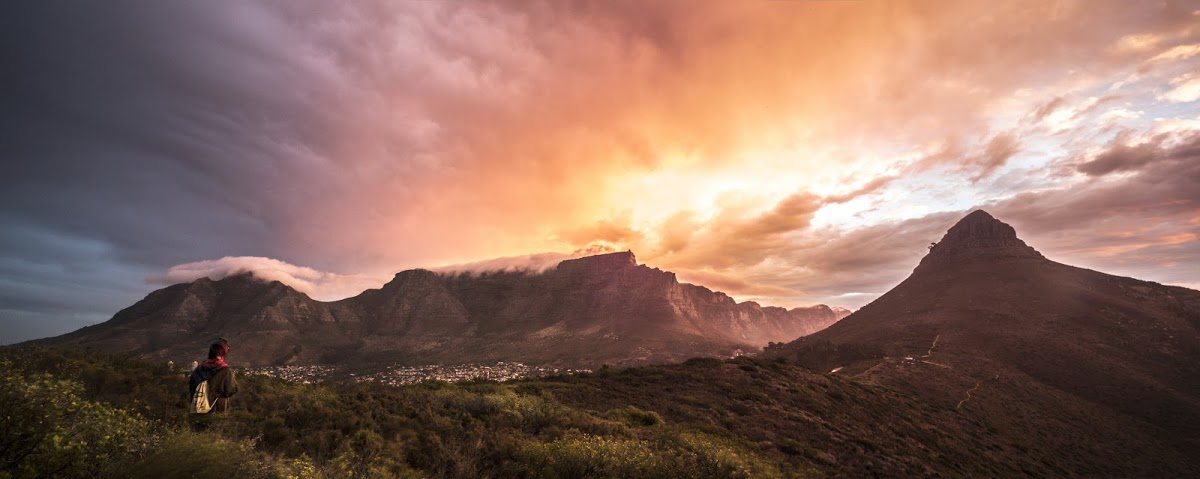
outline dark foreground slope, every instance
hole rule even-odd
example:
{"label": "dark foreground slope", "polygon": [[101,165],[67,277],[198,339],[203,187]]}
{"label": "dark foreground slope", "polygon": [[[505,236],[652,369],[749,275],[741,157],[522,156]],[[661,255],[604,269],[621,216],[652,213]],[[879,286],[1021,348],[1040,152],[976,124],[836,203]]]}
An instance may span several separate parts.
{"label": "dark foreground slope", "polygon": [[319,302],[281,283],[260,281],[246,273],[214,281],[207,278],[159,289],[106,322],[35,343],[123,351],[185,363],[197,358],[213,338],[224,337],[236,344],[243,365],[312,364],[362,365],[403,363],[420,364],[508,361],[574,366],[590,366],[678,361],[700,355],[729,356],[738,350],[753,351],[772,341],[785,341],[822,329],[846,314],[823,305],[789,310],[747,302],[739,303],[722,293],[678,281],[673,273],[637,264],[632,253],[622,252],[568,260],[543,273],[497,272],[482,274],[441,274],[425,270],[404,270],[381,288],[335,302]]}
{"label": "dark foreground slope", "polygon": [[[1038,416],[1050,404],[1027,401],[1027,397],[1056,399],[1044,391],[1015,389],[1006,395],[983,398],[969,410],[851,378],[820,374],[779,361],[696,359],[677,365],[601,371],[585,375],[499,383],[448,384],[432,383],[397,388],[370,384],[297,385],[263,377],[245,377],[232,413],[209,422],[200,440],[178,432],[188,426],[177,397],[185,379],[147,361],[78,351],[9,348],[0,351],[5,380],[28,385],[43,371],[81,385],[81,399],[126,410],[149,427],[152,446],[108,457],[121,477],[162,477],[187,469],[187,459],[222,450],[220,465],[240,466],[238,477],[280,477],[300,471],[307,477],[648,477],[652,478],[893,477],[985,477],[1089,475],[1129,477],[1188,477],[1198,472],[1187,457],[1121,422],[1079,423]],[[7,412],[42,412],[49,407],[1,394]],[[10,445],[38,439],[55,431],[19,435],[20,430],[5,428],[0,439]],[[1093,438],[1111,434],[1129,440],[1133,448],[1111,448]],[[1146,455],[1138,447],[1157,444],[1163,447]],[[57,450],[51,443],[46,452],[66,454],[82,452]],[[1069,449],[1051,441],[1061,434]],[[22,464],[44,464],[35,456]],[[1096,414],[1085,406],[1079,415]]]}
{"label": "dark foreground slope", "polygon": [[[900,390],[983,417],[1012,418],[1008,423],[1025,427],[1048,420],[1047,429],[1060,437],[1046,437],[1056,454],[1110,454],[1120,450],[1149,455],[1160,454],[1164,447],[1179,453],[1200,450],[1200,292],[1096,272],[1050,261],[1019,239],[1011,227],[978,210],[953,226],[906,280],[875,301],[822,332],[764,352],[766,358],[788,358],[824,371],[842,367],[839,373]],[[1098,445],[1098,449],[1078,452],[1077,444],[1084,440]],[[1137,438],[1159,437],[1161,442],[1141,442]],[[1112,429],[1104,434],[1097,427]]]}

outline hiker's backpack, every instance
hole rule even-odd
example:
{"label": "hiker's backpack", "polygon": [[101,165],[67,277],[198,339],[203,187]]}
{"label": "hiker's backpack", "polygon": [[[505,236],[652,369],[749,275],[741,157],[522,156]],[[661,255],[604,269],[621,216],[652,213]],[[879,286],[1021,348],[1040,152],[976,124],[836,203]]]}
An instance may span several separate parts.
{"label": "hiker's backpack", "polygon": [[197,414],[205,414],[210,412],[212,408],[212,404],[208,400],[207,392],[208,386],[208,380],[204,380],[197,385],[190,404],[190,412]]}
{"label": "hiker's backpack", "polygon": [[207,414],[212,410],[213,404],[208,401],[208,394],[209,380],[217,374],[221,369],[214,370],[201,367],[194,370],[190,378],[189,382],[192,388],[192,392],[188,408],[190,413],[197,414]]}

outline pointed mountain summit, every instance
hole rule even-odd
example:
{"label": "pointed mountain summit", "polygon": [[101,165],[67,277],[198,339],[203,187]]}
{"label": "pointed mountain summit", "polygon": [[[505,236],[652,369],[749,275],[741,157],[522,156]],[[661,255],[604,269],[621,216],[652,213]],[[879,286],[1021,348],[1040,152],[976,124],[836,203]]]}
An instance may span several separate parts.
{"label": "pointed mountain summit", "polygon": [[874,380],[945,400],[961,401],[966,395],[958,388],[1012,386],[991,396],[1017,398],[1023,394],[1046,394],[1048,403],[1071,404],[1078,414],[1116,414],[1114,421],[1149,425],[1146,438],[1171,438],[1200,448],[1200,291],[1111,275],[1050,261],[1018,238],[1013,228],[982,211],[974,211],[949,229],[908,278],[879,298],[823,331],[767,351],[765,356],[792,358],[817,369],[845,368],[843,374],[862,371]]}
{"label": "pointed mountain summit", "polygon": [[953,226],[948,231],[940,241],[930,247],[930,253],[922,260],[921,264],[951,263],[976,260],[994,261],[1004,259],[1045,259],[1040,253],[1017,237],[1015,229],[1009,225],[996,219],[983,210],[976,210],[963,218]]}

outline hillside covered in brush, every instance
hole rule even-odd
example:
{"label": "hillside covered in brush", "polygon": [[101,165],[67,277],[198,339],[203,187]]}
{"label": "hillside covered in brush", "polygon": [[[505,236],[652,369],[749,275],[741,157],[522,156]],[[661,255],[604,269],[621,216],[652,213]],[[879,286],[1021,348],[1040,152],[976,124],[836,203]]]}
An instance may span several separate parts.
{"label": "hillside covered in brush", "polygon": [[[1066,454],[1110,455],[1122,451],[1149,456],[1171,451],[1186,455],[1200,449],[1200,291],[1107,274],[1051,261],[1018,238],[1014,229],[983,211],[974,211],[953,226],[905,280],[884,295],[822,332],[767,349],[764,358],[791,360],[810,367],[916,395],[930,401],[966,410],[978,408],[988,401],[1000,401],[989,414],[1022,416],[1032,425],[1038,417],[1065,421],[1073,426],[1047,424],[1030,432],[1060,431],[1045,438]],[[1105,445],[1103,450],[1076,451],[1080,436]]]}
{"label": "hillside covered in brush", "polygon": [[[60,462],[67,478],[80,470],[93,477],[167,477],[197,471],[246,477],[578,477],[719,478],[864,477],[1063,475],[1185,477],[1197,472],[1195,460],[1158,440],[1130,430],[1127,422],[1078,418],[1097,410],[1026,400],[1047,393],[1034,384],[1018,383],[1004,394],[989,394],[963,408],[854,378],[824,375],[781,361],[696,359],[677,365],[604,370],[589,374],[502,383],[427,383],[399,388],[359,383],[296,384],[265,377],[245,377],[231,413],[206,422],[204,432],[192,433],[180,401],[185,379],[155,363],[133,358],[49,349],[13,348],[1,350],[6,384],[33,384],[35,388],[5,388],[2,405],[18,420],[0,434],[0,442],[42,451],[41,455],[8,456],[4,471],[28,478],[21,470],[46,471],[48,457]],[[54,435],[109,427],[77,412],[82,408],[101,409],[122,417],[121,438],[68,449],[53,441]],[[53,409],[29,400],[42,398],[45,383],[73,392],[74,401]],[[51,415],[33,428],[26,418]]]}

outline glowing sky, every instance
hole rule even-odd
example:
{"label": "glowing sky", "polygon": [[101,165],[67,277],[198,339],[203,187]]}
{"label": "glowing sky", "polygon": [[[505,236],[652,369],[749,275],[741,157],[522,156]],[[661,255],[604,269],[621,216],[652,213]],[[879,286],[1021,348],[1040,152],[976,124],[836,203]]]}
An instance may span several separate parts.
{"label": "glowing sky", "polygon": [[1026,241],[1052,259],[1108,272],[1197,288],[1200,276],[1200,2],[1079,1],[1006,2],[304,2],[229,3],[152,1],[0,6],[0,53],[6,72],[0,79],[0,343],[61,332],[104,320],[162,284],[253,268],[325,300],[376,287],[398,270],[495,260],[488,265],[539,265],[580,250],[633,249],[640,262],[679,273],[679,278],[767,304],[861,306],[904,278],[926,250],[958,217],[979,206],[1014,226]]}

